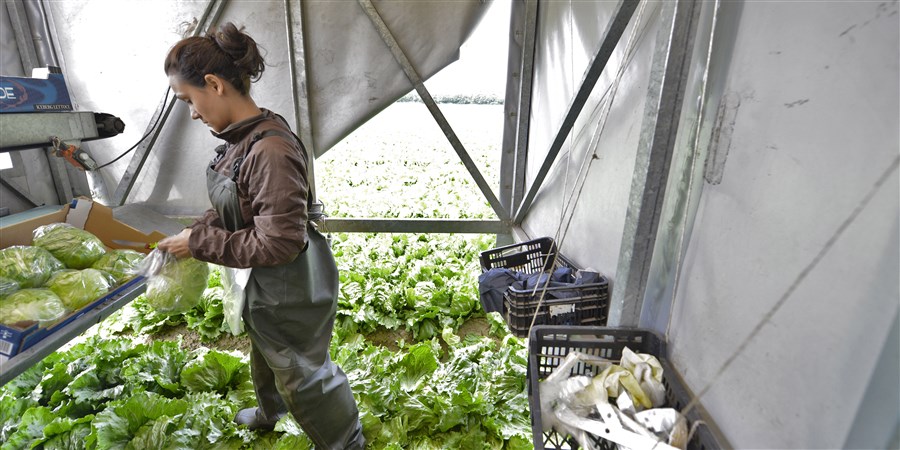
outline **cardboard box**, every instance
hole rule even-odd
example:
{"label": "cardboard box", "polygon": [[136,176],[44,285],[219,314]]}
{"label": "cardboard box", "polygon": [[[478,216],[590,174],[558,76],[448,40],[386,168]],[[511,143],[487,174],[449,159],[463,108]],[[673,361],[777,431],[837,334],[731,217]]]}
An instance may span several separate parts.
{"label": "cardboard box", "polygon": [[[112,240],[122,240],[145,243],[155,243],[167,236],[157,231],[146,234],[114,219],[110,208],[86,199],[75,199],[69,205],[33,217],[16,220],[16,215],[3,218],[5,223],[14,222],[7,226],[0,227],[0,249],[15,245],[32,245],[32,235],[34,230],[40,226],[56,223],[65,222],[94,234],[110,249],[133,249],[127,246],[116,245]],[[106,295],[52,323],[42,327],[36,323],[23,328],[0,324],[0,358],[9,358],[30,347],[60,328],[72,322],[85,313],[115,297],[144,279],[134,279],[113,289]],[[134,249],[145,253],[150,250]]]}

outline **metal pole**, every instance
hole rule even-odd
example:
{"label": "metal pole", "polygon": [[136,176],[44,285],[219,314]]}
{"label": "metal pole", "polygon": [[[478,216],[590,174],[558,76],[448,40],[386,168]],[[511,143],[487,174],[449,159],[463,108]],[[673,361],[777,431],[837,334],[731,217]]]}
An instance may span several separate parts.
{"label": "metal pole", "polygon": [[525,4],[525,24],[523,28],[523,45],[522,64],[520,72],[521,78],[520,95],[518,101],[518,122],[516,130],[515,157],[515,163],[513,169],[513,176],[514,182],[513,187],[511,212],[514,205],[520,205],[524,197],[525,185],[525,171],[528,152],[528,140],[529,136],[532,100],[534,60],[536,44],[538,0],[527,0]]}
{"label": "metal pole", "polygon": [[587,100],[626,28],[639,2],[638,0],[623,0],[619,4],[613,18],[604,34],[604,38],[595,56],[584,75],[581,85],[570,105],[568,111],[543,163],[538,172],[527,194],[513,216],[513,223],[518,225],[522,222],[544,180],[576,121]]}
{"label": "metal pole", "polygon": [[[58,55],[62,53],[51,31],[56,30],[52,15],[47,10],[46,3],[41,0],[36,0],[26,8],[32,18],[32,23],[40,24],[40,31],[36,33],[35,40],[41,44],[37,46],[38,58],[45,65],[61,66]],[[60,169],[66,173],[69,178],[72,194],[61,200],[61,204],[67,203],[75,196],[83,195],[85,188],[90,197],[101,204],[108,205],[110,201],[109,194],[106,182],[101,173],[93,171],[81,171],[55,157],[50,157]],[[77,146],[90,155],[90,144],[86,142],[78,142]]]}
{"label": "metal pole", "polygon": [[[124,204],[134,185],[146,161],[153,146],[160,134],[177,99],[173,97],[167,101],[165,96],[151,117],[160,116],[157,126],[153,128],[154,124],[150,123],[144,134],[149,136],[136,148],[129,165],[118,184],[112,199],[113,205],[120,206]],[[205,9],[196,28],[192,31],[191,36],[196,36],[217,22],[228,0],[210,0]]]}
{"label": "metal pole", "polygon": [[504,221],[508,220],[509,214],[501,204],[454,132],[432,97],[424,85],[423,81],[414,68],[370,0],[358,0],[361,6],[369,17],[395,58],[402,67],[406,75],[411,82],[458,155],[498,217]]}
{"label": "metal pole", "polygon": [[[35,36],[28,18],[28,12],[22,0],[12,0],[7,2],[7,6],[10,16],[10,20],[13,28],[25,75],[30,76],[33,69],[41,65],[34,40]],[[66,170],[65,163],[58,158],[50,156],[48,150],[42,149],[43,157],[47,162],[56,191],[58,204],[64,204],[73,198],[72,186]],[[28,200],[32,203],[36,202]]]}
{"label": "metal pole", "polygon": [[15,183],[11,180],[7,180],[4,176],[0,176],[0,184],[6,187],[20,198],[24,200],[33,206],[41,206],[41,204],[38,200],[33,197],[26,191],[21,188]]}
{"label": "metal pole", "polygon": [[355,218],[328,218],[323,229],[329,232],[362,232],[371,233],[375,232],[398,233],[459,233],[498,234],[509,233],[509,229],[506,223],[498,220],[432,219],[399,219],[365,218],[361,219]]}
{"label": "metal pole", "polygon": [[[309,112],[309,94],[308,90],[301,96],[298,92],[308,86],[307,80],[306,59],[302,3],[299,3],[300,7],[298,16],[299,20],[298,31],[294,32],[291,3],[295,0],[284,0],[286,23],[287,41],[289,52],[289,71],[291,79],[292,95],[292,101],[294,109],[295,128],[307,151],[307,167],[309,192],[313,203],[317,202],[315,178],[315,145],[312,134],[311,116]],[[295,35],[299,41],[299,45],[295,45]],[[299,69],[297,63],[298,58],[301,62]]]}
{"label": "metal pole", "polygon": [[633,175],[629,206],[627,212],[608,322],[612,326],[638,326],[658,227],[682,109],[687,75],[689,71],[698,14],[700,9],[693,0],[679,0],[664,4],[661,30],[653,63],[641,134]]}
{"label": "metal pole", "polygon": [[38,61],[35,47],[33,41],[26,37],[31,35],[31,31],[22,0],[9,0],[6,2],[11,24],[13,29],[22,65],[26,76],[30,75],[31,69],[37,67]]}
{"label": "metal pole", "polygon": [[[536,30],[537,0],[517,0],[512,2],[510,10],[509,45],[507,70],[508,75],[504,107],[504,127],[500,171],[500,202],[508,212],[521,202],[525,183],[524,171],[527,154],[527,142],[531,110],[531,95],[533,79],[533,65]],[[503,234],[497,236],[497,246],[506,245],[515,242],[510,234]]]}

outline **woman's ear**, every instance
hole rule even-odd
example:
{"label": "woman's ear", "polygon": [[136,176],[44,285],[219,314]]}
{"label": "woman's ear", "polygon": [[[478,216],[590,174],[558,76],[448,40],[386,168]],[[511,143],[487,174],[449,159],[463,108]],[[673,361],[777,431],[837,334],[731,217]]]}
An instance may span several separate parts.
{"label": "woman's ear", "polygon": [[216,75],[212,74],[207,74],[203,77],[207,87],[212,89],[219,95],[224,94],[225,90],[224,80]]}

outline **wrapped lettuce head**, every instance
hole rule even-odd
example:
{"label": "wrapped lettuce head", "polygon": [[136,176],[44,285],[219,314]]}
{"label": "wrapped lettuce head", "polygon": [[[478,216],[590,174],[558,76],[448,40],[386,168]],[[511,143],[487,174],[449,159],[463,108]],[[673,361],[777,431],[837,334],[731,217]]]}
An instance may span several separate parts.
{"label": "wrapped lettuce head", "polygon": [[82,270],[67,269],[54,273],[44,286],[53,291],[61,300],[67,309],[74,311],[82,308],[97,299],[105,295],[113,286],[112,276],[97,269],[90,268]]}
{"label": "wrapped lettuce head", "polygon": [[4,277],[0,277],[0,300],[4,299],[9,295],[19,290],[20,286],[18,282],[9,278]]}
{"label": "wrapped lettuce head", "polygon": [[123,249],[108,251],[90,267],[109,273],[114,279],[117,286],[133,278],[137,273],[145,255],[139,252],[132,250]]}
{"label": "wrapped lettuce head", "polygon": [[28,288],[17,291],[0,301],[0,323],[7,325],[23,324],[29,322],[49,322],[58,319],[66,314],[66,309],[60,298],[51,290],[43,288]]}
{"label": "wrapped lettuce head", "polygon": [[31,246],[11,246],[0,251],[0,277],[7,278],[17,282],[22,289],[40,287],[48,280],[52,273],[64,269],[64,265],[47,250],[39,247]]}
{"label": "wrapped lettuce head", "polygon": [[207,263],[190,257],[176,260],[168,263],[163,266],[159,274],[150,277],[147,283],[146,291],[144,295],[148,303],[158,312],[168,314],[184,313],[199,304],[203,293],[208,284],[209,268]]}
{"label": "wrapped lettuce head", "polygon": [[89,232],[75,227],[66,223],[55,223],[39,227],[33,231],[33,244],[49,251],[67,267],[71,269],[83,269],[88,268],[106,252],[105,247],[101,240]]}

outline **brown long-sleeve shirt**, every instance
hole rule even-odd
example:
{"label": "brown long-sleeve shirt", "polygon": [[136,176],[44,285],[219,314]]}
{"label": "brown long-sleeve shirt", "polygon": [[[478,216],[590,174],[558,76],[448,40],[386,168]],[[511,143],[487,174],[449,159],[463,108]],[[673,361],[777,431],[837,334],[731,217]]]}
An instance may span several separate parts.
{"label": "brown long-sleeve shirt", "polygon": [[304,149],[295,141],[278,136],[268,136],[250,146],[253,135],[271,129],[278,129],[290,134],[288,126],[273,112],[263,109],[263,114],[231,125],[220,133],[214,135],[226,141],[224,155],[213,168],[218,172],[232,178],[234,162],[243,157],[236,181],[244,228],[231,232],[225,229],[215,209],[208,210],[193,224],[189,242],[190,253],[196,259],[230,267],[241,268],[278,265],[292,261],[306,246],[307,200],[308,189],[307,170],[307,156]]}

